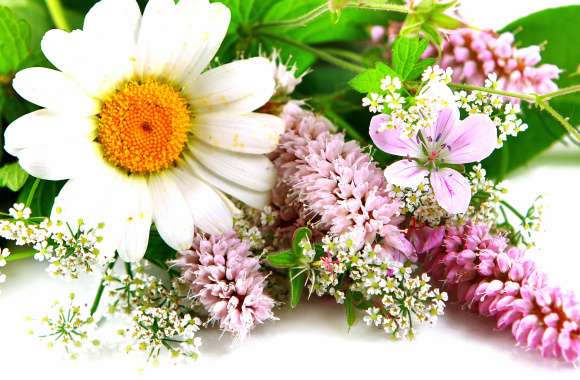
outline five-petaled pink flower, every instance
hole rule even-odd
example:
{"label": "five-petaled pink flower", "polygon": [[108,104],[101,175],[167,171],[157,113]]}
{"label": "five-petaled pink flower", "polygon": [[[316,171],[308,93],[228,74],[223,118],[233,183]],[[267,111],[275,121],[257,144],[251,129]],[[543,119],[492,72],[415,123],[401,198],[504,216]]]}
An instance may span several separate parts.
{"label": "five-petaled pink flower", "polygon": [[468,208],[471,197],[470,182],[461,174],[449,166],[481,161],[492,153],[497,143],[497,133],[496,128],[491,120],[487,115],[479,114],[472,115],[460,122],[459,117],[459,111],[454,108],[444,108],[440,112],[434,125],[419,132],[415,138],[409,138],[403,135],[399,129],[385,129],[380,127],[389,120],[389,116],[383,114],[372,117],[370,128],[370,136],[377,147],[388,153],[407,158],[392,164],[385,169],[385,177],[392,184],[405,187],[416,188],[430,172],[430,182],[435,198],[441,207],[451,214],[464,213]]}

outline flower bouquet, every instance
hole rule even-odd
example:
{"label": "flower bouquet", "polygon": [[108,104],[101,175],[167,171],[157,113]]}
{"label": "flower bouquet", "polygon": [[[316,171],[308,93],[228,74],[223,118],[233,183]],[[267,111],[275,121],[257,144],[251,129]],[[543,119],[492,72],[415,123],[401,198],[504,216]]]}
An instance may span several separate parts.
{"label": "flower bouquet", "polygon": [[44,262],[50,276],[73,279],[90,275],[102,278],[95,294],[60,300],[33,333],[75,358],[85,350],[119,350],[142,355],[149,361],[197,359],[202,346],[199,330],[214,327],[240,341],[261,324],[275,319],[280,308],[292,308],[314,297],[326,297],[344,306],[347,327],[361,321],[395,339],[413,339],[424,323],[435,323],[449,302],[469,311],[491,319],[519,345],[572,364],[580,358],[580,303],[571,292],[561,290],[527,254],[541,223],[541,199],[522,212],[505,200],[503,179],[561,138],[578,144],[579,64],[577,24],[580,6],[550,9],[519,19],[498,32],[471,26],[455,11],[456,1],[306,0],[178,0],[111,0],[72,2],[30,0],[0,7],[0,109],[4,151],[0,173],[4,212],[0,218],[1,267],[26,258]]}

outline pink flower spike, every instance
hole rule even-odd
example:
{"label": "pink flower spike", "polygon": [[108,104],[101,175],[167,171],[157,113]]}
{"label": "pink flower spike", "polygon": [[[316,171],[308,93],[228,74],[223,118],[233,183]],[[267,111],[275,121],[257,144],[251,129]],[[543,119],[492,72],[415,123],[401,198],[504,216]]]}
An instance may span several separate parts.
{"label": "pink flower spike", "polygon": [[489,156],[493,151],[497,144],[497,131],[495,126],[489,116],[482,114],[476,114],[468,117],[462,121],[460,125],[456,128],[457,133],[448,136],[446,143],[448,146],[449,152],[446,158],[447,163],[461,164],[480,161]]}
{"label": "pink flower spike", "polygon": [[429,173],[428,170],[415,161],[409,159],[405,159],[396,162],[390,165],[385,169],[384,174],[388,182],[398,186],[407,187],[414,189],[420,184]]}
{"label": "pink flower spike", "polygon": [[455,170],[448,168],[444,168],[431,172],[430,181],[436,199],[440,206],[448,212],[452,214],[465,213],[469,205],[471,197],[471,190],[468,180]]}
{"label": "pink flower spike", "polygon": [[401,135],[401,131],[397,129],[392,129],[384,128],[383,126],[389,119],[388,115],[381,114],[375,116],[371,119],[369,131],[370,136],[374,144],[383,151],[398,156],[416,158],[420,156],[420,150],[417,142]]}

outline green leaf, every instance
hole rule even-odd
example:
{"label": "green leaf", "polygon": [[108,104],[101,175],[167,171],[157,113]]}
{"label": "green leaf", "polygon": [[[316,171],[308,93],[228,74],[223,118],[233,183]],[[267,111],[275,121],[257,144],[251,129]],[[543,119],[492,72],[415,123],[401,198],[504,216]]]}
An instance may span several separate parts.
{"label": "green leaf", "polygon": [[[563,71],[557,83],[560,88],[576,84],[579,78],[573,75],[580,61],[580,50],[569,47],[580,45],[580,36],[577,25],[580,15],[580,5],[549,9],[535,13],[520,19],[505,27],[503,31],[517,31],[516,41],[520,47],[532,45],[543,45],[542,58],[542,63],[556,64]],[[509,138],[504,144],[504,148],[497,150],[483,162],[490,178],[501,179],[515,170],[524,166],[563,137],[566,133],[563,127],[548,114],[544,111],[524,103],[522,106],[524,122],[528,124],[528,129],[514,138]],[[569,119],[570,123],[575,126],[580,124],[580,94],[576,93],[550,100],[550,104],[560,113]]]}
{"label": "green leaf", "polygon": [[393,69],[398,73],[401,80],[406,80],[412,72],[415,65],[418,61],[428,45],[428,40],[424,39],[404,37],[400,37],[393,43],[393,57],[392,59]]}
{"label": "green leaf", "polygon": [[353,326],[355,324],[357,317],[356,313],[356,309],[353,302],[353,295],[350,289],[348,289],[345,294],[345,300],[344,302],[346,317],[347,324],[349,328]]}
{"label": "green leaf", "polygon": [[398,76],[397,72],[396,72],[384,63],[377,63],[375,68],[367,70],[359,74],[352,79],[349,83],[350,86],[357,91],[366,94],[373,92],[380,92],[381,81],[386,75],[393,76]]}
{"label": "green leaf", "polygon": [[31,39],[30,28],[27,22],[21,19],[10,9],[0,5],[0,75],[10,75],[19,69],[23,61],[27,58],[30,53],[30,45]]}
{"label": "green leaf", "polygon": [[11,9],[17,18],[23,19],[30,27],[30,46],[34,49],[39,48],[41,39],[45,32],[52,27],[52,21],[43,0],[0,0],[0,6],[4,6]]}
{"label": "green leaf", "polygon": [[302,241],[306,239],[310,239],[312,233],[310,229],[306,227],[301,227],[296,229],[293,235],[292,244],[292,251],[295,256],[299,258],[303,257],[303,248],[301,245]]}
{"label": "green leaf", "polygon": [[11,191],[15,192],[19,190],[23,187],[26,182],[28,178],[28,173],[23,170],[17,162],[7,164],[0,168],[0,187],[8,187]]}
{"label": "green leaf", "polygon": [[169,269],[167,261],[176,259],[176,251],[172,248],[167,245],[161,237],[156,229],[152,228],[150,232],[148,245],[144,257],[149,261],[161,268]]}
{"label": "green leaf", "polygon": [[298,268],[294,268],[289,270],[290,290],[290,307],[295,308],[299,303],[301,299],[303,292],[306,280],[306,273],[304,269]]}
{"label": "green leaf", "polygon": [[288,251],[284,251],[271,254],[267,255],[267,260],[270,265],[277,268],[293,268],[299,266],[301,263],[300,256],[296,255],[293,251],[289,250]]}
{"label": "green leaf", "polygon": [[435,59],[431,57],[424,59],[417,62],[416,62],[411,71],[408,75],[407,80],[414,80],[418,78],[425,70],[426,68],[435,64]]}

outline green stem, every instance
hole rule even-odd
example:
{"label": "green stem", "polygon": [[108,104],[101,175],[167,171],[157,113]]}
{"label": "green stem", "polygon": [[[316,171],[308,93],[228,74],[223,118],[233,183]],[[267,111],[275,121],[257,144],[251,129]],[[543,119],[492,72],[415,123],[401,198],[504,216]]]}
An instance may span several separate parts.
{"label": "green stem", "polygon": [[566,129],[573,137],[576,141],[580,141],[580,132],[570,124],[566,118],[559,113],[551,106],[545,101],[539,98],[538,100],[538,106],[546,111]]}
{"label": "green stem", "polygon": [[349,60],[354,63],[359,63],[359,64],[363,63],[364,59],[361,55],[351,51],[347,50],[332,48],[324,48],[323,51],[340,58],[344,59]]}
{"label": "green stem", "polygon": [[91,316],[94,315],[97,310],[104,291],[105,285],[105,276],[107,276],[107,272],[113,268],[116,262],[117,258],[116,256],[115,258],[112,262],[108,264],[106,269],[105,274],[101,280],[95,297],[91,307],[90,312]]}
{"label": "green stem", "polygon": [[510,204],[504,200],[502,200],[499,202],[507,208],[523,222],[525,221],[525,217],[515,208]]}
{"label": "green stem", "polygon": [[460,83],[448,83],[449,87],[459,89],[474,91],[479,91],[499,95],[507,96],[524,100],[534,103],[536,102],[536,95],[530,95],[508,91],[494,89],[485,87],[466,84]]}
{"label": "green stem", "polygon": [[46,4],[54,24],[58,28],[67,31],[71,30],[70,26],[64,12],[64,9],[60,0],[46,0]]}
{"label": "green stem", "polygon": [[339,67],[358,73],[362,72],[366,69],[364,67],[354,64],[334,56],[324,51],[320,50],[298,41],[279,35],[266,32],[260,32],[259,35],[288,45],[293,46],[302,50],[310,53],[316,56],[322,60]]}
{"label": "green stem", "polygon": [[567,87],[539,96],[542,100],[548,100],[553,98],[570,94],[580,91],[580,84],[576,85],[575,85]]}
{"label": "green stem", "polygon": [[[277,21],[263,23],[257,24],[252,28],[256,31],[261,29],[278,28],[293,28],[306,26],[308,23],[325,14],[331,10],[326,1],[324,3],[308,12],[294,19]],[[367,9],[389,11],[401,13],[409,13],[409,9],[404,5],[384,3],[386,2],[383,0],[355,0],[349,2],[342,7],[347,8],[362,8]]]}
{"label": "green stem", "polygon": [[27,250],[25,250],[17,252],[12,253],[7,257],[6,258],[6,262],[12,262],[26,259],[30,258],[34,256],[37,250],[31,249]]}
{"label": "green stem", "polygon": [[26,207],[30,207],[32,201],[39,185],[40,181],[40,179],[39,178],[35,178],[35,180],[32,185],[31,189],[27,197],[25,205]]}

